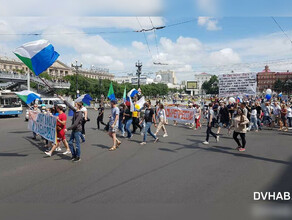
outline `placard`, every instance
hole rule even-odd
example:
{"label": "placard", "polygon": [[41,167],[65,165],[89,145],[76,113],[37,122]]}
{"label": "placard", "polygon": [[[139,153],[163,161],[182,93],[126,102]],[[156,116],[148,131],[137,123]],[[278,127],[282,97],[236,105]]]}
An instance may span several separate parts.
{"label": "placard", "polygon": [[29,112],[29,116],[28,129],[37,134],[38,134],[47,140],[52,142],[56,144],[57,142],[57,119],[55,116],[51,116],[46,114],[35,112],[37,111],[30,110]]}
{"label": "placard", "polygon": [[234,73],[230,74],[225,74],[219,75],[219,97],[226,97],[243,96],[247,95],[251,96],[255,96],[256,95],[257,81],[256,73],[243,73],[237,74]]}

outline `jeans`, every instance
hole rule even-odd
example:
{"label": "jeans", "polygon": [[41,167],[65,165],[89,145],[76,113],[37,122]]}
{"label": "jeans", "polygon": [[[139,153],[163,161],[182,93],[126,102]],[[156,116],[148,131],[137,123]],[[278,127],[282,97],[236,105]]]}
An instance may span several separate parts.
{"label": "jeans", "polygon": [[[80,151],[80,139],[79,137],[81,136],[81,132],[79,131],[72,131],[69,141],[69,147],[72,154],[72,157],[80,157],[81,152]],[[74,147],[73,143],[74,139],[76,143],[76,150]]]}
{"label": "jeans", "polygon": [[291,127],[292,127],[292,117],[287,117],[288,121],[288,126]]}
{"label": "jeans", "polygon": [[[234,131],[233,135],[233,139],[235,140],[239,147],[245,148],[246,142],[245,133],[239,133]],[[240,135],[242,143],[242,145],[240,142],[238,138],[238,135]]]}
{"label": "jeans", "polygon": [[81,134],[79,134],[82,141],[85,142],[85,138],[83,134],[81,133],[83,132],[78,132]]}
{"label": "jeans", "polygon": [[209,126],[208,124],[207,129],[206,134],[207,132],[206,140],[208,143],[209,139],[210,133],[216,140],[217,136],[214,132],[212,132],[211,128],[212,130],[212,126]]}
{"label": "jeans", "polygon": [[262,128],[262,124],[261,126],[262,121],[263,120],[261,120],[259,115],[257,115],[257,124],[259,129],[261,130]]}
{"label": "jeans", "polygon": [[250,131],[253,126],[254,128],[254,129],[258,130],[257,117],[251,116],[250,120],[250,124],[249,129]]}
{"label": "jeans", "polygon": [[143,142],[146,142],[147,137],[147,133],[149,133],[155,140],[156,138],[156,136],[152,133],[151,128],[152,122],[146,122],[145,126],[145,130],[144,135]]}
{"label": "jeans", "polygon": [[125,123],[124,125],[123,120],[121,117],[119,120],[119,129],[122,133],[123,136],[125,132]]}
{"label": "jeans", "polygon": [[129,118],[126,122],[126,130],[128,135],[127,136],[129,139],[132,135],[131,130],[130,128],[132,123],[132,117],[130,120]]}

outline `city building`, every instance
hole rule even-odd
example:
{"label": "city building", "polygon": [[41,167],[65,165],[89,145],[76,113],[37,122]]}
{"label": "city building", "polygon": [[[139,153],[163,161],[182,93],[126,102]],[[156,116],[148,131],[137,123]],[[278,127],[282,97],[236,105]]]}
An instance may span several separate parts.
{"label": "city building", "polygon": [[266,90],[267,89],[273,89],[274,85],[277,80],[286,81],[290,79],[292,79],[292,71],[291,73],[288,69],[286,72],[273,72],[270,70],[268,65],[266,65],[264,70],[262,72],[258,72],[257,77],[257,86],[258,92],[262,92]]}
{"label": "city building", "polygon": [[170,70],[165,71],[159,70],[161,71],[156,72],[156,78],[159,74],[161,77],[161,81],[159,82],[164,83],[168,84],[169,83],[174,85],[177,84],[177,79],[175,75],[175,72]]}
{"label": "city building", "polygon": [[[68,66],[62,62],[58,60],[54,63],[54,64],[45,71],[46,72],[54,79],[60,79],[68,75],[74,75],[76,70]],[[3,71],[12,72],[21,71],[25,73],[29,71],[28,67],[20,61],[16,59],[13,59],[4,57],[0,57],[0,70]],[[82,75],[88,78],[95,79],[107,79],[112,80],[114,79],[114,75],[109,73],[109,69],[95,68],[89,70],[83,69],[79,69],[79,70],[78,74]]]}
{"label": "city building", "polygon": [[[134,85],[138,85],[138,77],[133,75],[129,75],[127,76],[123,76],[115,77],[113,80],[120,84],[125,83],[130,83]],[[140,78],[140,85],[144,85],[153,83],[155,81],[151,78],[150,78],[146,75],[141,75]]]}
{"label": "city building", "polygon": [[202,88],[203,83],[207,81],[209,81],[212,76],[213,75],[204,72],[203,73],[197,74],[194,75],[194,81],[198,82],[197,83],[197,89],[194,89],[193,94],[196,95],[204,94],[204,90]]}

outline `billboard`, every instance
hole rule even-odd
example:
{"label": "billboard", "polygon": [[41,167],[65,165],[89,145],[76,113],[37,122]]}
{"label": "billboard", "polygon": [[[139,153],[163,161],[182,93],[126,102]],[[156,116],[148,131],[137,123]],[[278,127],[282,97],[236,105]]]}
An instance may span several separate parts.
{"label": "billboard", "polygon": [[197,89],[197,81],[187,81],[186,84],[186,89],[188,90],[192,90]]}

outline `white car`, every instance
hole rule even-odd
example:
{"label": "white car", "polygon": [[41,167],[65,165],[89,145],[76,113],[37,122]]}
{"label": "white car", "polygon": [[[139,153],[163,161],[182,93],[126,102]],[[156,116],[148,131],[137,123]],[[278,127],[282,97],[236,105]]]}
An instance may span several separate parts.
{"label": "white car", "polygon": [[55,106],[56,105],[61,106],[63,107],[63,111],[65,112],[67,108],[67,106],[58,98],[50,98],[42,97],[41,100],[38,101],[38,105],[40,109],[41,107],[41,105],[44,104],[46,105],[46,108],[51,108]]}

